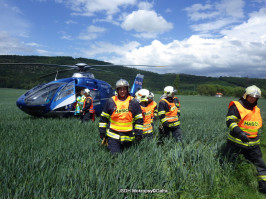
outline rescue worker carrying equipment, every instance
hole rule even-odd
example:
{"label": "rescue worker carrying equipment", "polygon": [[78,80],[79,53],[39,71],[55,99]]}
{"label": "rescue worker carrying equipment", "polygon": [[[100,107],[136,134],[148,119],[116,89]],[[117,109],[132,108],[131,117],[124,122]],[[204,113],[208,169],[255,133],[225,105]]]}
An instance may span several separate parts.
{"label": "rescue worker carrying equipment", "polygon": [[91,118],[94,121],[95,116],[94,118],[95,113],[93,107],[93,100],[91,96],[90,95],[90,90],[86,88],[87,89],[84,89],[85,100],[84,100],[82,112],[83,112],[83,117],[82,122],[88,122]]}
{"label": "rescue worker carrying equipment", "polygon": [[265,193],[266,193],[266,166],[264,160],[263,162],[262,153],[259,145],[260,143],[260,139],[258,133],[259,130],[262,126],[262,120],[260,110],[257,105],[257,101],[261,96],[261,91],[257,86],[253,85],[246,88],[245,92],[242,98],[237,101],[231,101],[229,104],[228,111],[226,119],[226,124],[230,131],[225,148],[224,148],[222,153],[223,157],[227,157],[230,162],[234,162],[239,154],[243,154],[245,158],[254,164],[257,170],[258,174],[259,191]]}
{"label": "rescue worker carrying equipment", "polygon": [[135,139],[137,140],[141,140],[143,135],[143,121],[142,112],[138,101],[129,94],[129,84],[125,79],[121,79],[116,82],[116,86],[117,96],[112,96],[106,103],[100,117],[99,125],[100,139],[107,138],[108,140],[108,148],[113,154],[122,152],[123,149],[129,147]]}
{"label": "rescue worker carrying equipment", "polygon": [[166,86],[164,89],[164,94],[161,99],[159,103],[158,110],[158,116],[160,120],[159,133],[159,139],[162,143],[162,139],[170,136],[170,132],[172,132],[172,134],[173,138],[177,141],[182,141],[182,137],[179,118],[180,114],[180,109],[179,111],[180,103],[177,97],[174,97],[176,90],[171,86]]}
{"label": "rescue worker carrying equipment", "polygon": [[150,94],[149,90],[145,89],[142,89],[138,91],[135,96],[140,104],[141,110],[142,110],[143,122],[144,120],[143,127],[143,136],[149,138],[153,138],[153,125],[152,127],[153,109],[154,109],[148,102],[148,98]]}

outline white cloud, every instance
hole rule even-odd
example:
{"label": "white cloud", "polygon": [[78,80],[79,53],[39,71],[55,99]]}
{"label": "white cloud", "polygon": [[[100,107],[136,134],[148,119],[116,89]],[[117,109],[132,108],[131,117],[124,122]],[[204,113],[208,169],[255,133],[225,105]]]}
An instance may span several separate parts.
{"label": "white cloud", "polygon": [[[121,46],[115,45],[110,43],[100,42],[95,43],[90,46],[90,49],[83,49],[82,52],[86,57],[95,57],[95,56],[104,60],[106,60],[104,56],[102,56],[102,55],[106,54],[107,55],[115,54],[118,55],[123,55],[126,53],[124,52],[129,52],[134,49],[139,47],[140,45],[141,44],[135,41],[132,41]],[[100,58],[98,55],[101,55],[101,56]]]}
{"label": "white cloud", "polygon": [[17,53],[18,54],[22,54],[29,53],[33,51],[32,48],[31,48],[18,40],[17,38],[12,37],[6,32],[0,31],[0,54],[2,55],[13,54]]}
{"label": "white cloud", "polygon": [[143,68],[145,69],[154,71],[160,73],[185,73],[212,76],[237,76],[260,77],[266,77],[266,19],[266,8],[263,8],[256,12],[251,13],[248,21],[229,29],[221,31],[224,37],[216,38],[204,38],[198,35],[193,35],[183,41],[175,40],[165,44],[157,40],[152,41],[150,45],[144,46],[136,45],[129,48],[115,46],[117,47],[106,48],[102,47],[100,52],[95,52],[94,56],[97,56],[98,53],[103,54],[115,54],[109,60],[105,60],[115,64],[128,63],[133,64],[162,65],[169,66],[166,68]]}
{"label": "white cloud", "polygon": [[63,35],[62,34],[61,39],[68,40],[73,40],[72,36],[68,35]]}
{"label": "white cloud", "polygon": [[215,31],[219,30],[232,23],[235,22],[234,19],[230,18],[227,18],[223,19],[218,19],[218,20],[206,23],[196,24],[190,26],[193,30],[201,33],[207,33],[211,31]]}
{"label": "white cloud", "polygon": [[145,2],[141,2],[138,4],[138,8],[141,10],[151,10],[153,7],[153,3]]}
{"label": "white cloud", "polygon": [[261,43],[264,39],[265,41],[266,33],[266,8],[263,8],[258,11],[259,12],[254,12],[250,14],[250,17],[248,21],[241,24],[231,29],[227,30],[222,30],[221,33],[226,36],[235,39],[240,39],[244,41],[249,42],[260,40],[262,40]]}
{"label": "white cloud", "polygon": [[102,33],[106,31],[106,29],[102,27],[92,25],[88,27],[87,30],[81,33],[80,34],[78,38],[82,40],[91,40],[95,39]]}
{"label": "white cloud", "polygon": [[69,24],[77,24],[77,22],[72,20],[68,20],[64,23]]}
{"label": "white cloud", "polygon": [[196,24],[192,24],[190,27],[195,31],[202,33],[206,33],[209,31],[213,32],[214,31],[218,31],[226,27],[231,26],[236,23],[240,23],[240,18],[241,20],[244,16],[244,1],[242,0],[221,0],[221,1],[217,3],[217,2],[208,3],[204,5],[202,4],[195,4],[191,6],[184,9],[187,13],[190,20],[195,21],[198,23]]}
{"label": "white cloud", "polygon": [[41,45],[37,43],[31,42],[32,43],[27,43],[26,45],[34,47],[40,47]]}
{"label": "white cloud", "polygon": [[107,14],[107,15],[111,15],[116,13],[120,11],[119,7],[124,7],[134,5],[138,2],[135,0],[55,0],[56,2],[65,4],[68,7],[72,10],[73,10],[75,15],[78,15],[91,16],[98,12],[103,12]]}
{"label": "white cloud", "polygon": [[64,55],[64,52],[57,52],[49,51],[42,49],[36,49],[36,51],[39,55],[46,56],[60,56]]}
{"label": "white cloud", "polygon": [[229,0],[221,0],[221,3],[218,3],[216,6],[217,10],[219,10],[220,14],[226,15],[232,17],[239,18],[243,18],[244,16],[244,4],[245,4],[243,0],[233,0],[235,1]]}
{"label": "white cloud", "polygon": [[64,40],[70,40],[68,41],[73,40],[73,37],[64,31],[59,31],[58,34],[62,36],[59,37]]}
{"label": "white cloud", "polygon": [[156,12],[152,11],[143,10],[139,10],[133,12],[127,16],[126,16],[124,21],[121,25],[122,28],[128,31],[131,30],[135,30],[136,32],[157,34],[166,32],[173,28],[173,24],[166,21],[162,16],[158,16]]}
{"label": "white cloud", "polygon": [[193,4],[193,5],[184,9],[186,12],[187,10],[188,16],[189,18],[194,21],[198,21],[199,20],[212,18],[217,16],[220,14],[216,11],[213,11],[213,6],[210,4],[203,5],[201,4]]}

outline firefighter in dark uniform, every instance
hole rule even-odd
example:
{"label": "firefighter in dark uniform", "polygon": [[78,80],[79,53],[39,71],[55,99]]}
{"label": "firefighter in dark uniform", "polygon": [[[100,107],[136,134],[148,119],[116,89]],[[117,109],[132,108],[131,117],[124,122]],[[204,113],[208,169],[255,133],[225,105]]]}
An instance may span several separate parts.
{"label": "firefighter in dark uniform", "polygon": [[90,95],[90,90],[86,88],[85,90],[84,88],[84,93],[85,99],[83,105],[82,113],[83,113],[82,121],[83,123],[87,123],[91,118],[92,120],[92,116],[94,112],[93,107],[93,101],[91,96]]}
{"label": "firefighter in dark uniform", "polygon": [[259,88],[254,85],[247,88],[242,98],[237,101],[232,101],[230,102],[226,119],[226,123],[230,131],[225,148],[223,150],[223,157],[226,156],[230,162],[234,162],[239,154],[243,154],[245,158],[254,164],[256,168],[258,173],[259,191],[266,193],[266,166],[264,160],[263,162],[262,153],[259,145],[260,143],[260,139],[258,133],[259,128],[261,128],[262,124],[262,120],[260,110],[257,105],[257,101],[261,96],[261,92]]}
{"label": "firefighter in dark uniform", "polygon": [[100,138],[105,140],[107,137],[108,143],[107,147],[112,153],[120,153],[125,147],[129,147],[135,139],[140,140],[142,139],[143,125],[143,121],[142,112],[139,104],[136,99],[129,95],[129,84],[125,79],[121,79],[116,82],[116,87],[117,95],[113,96],[107,101],[105,106],[101,114],[99,125]]}
{"label": "firefighter in dark uniform", "polygon": [[174,97],[176,91],[172,86],[168,86],[164,88],[164,94],[161,98],[158,108],[158,116],[160,120],[159,133],[159,141],[162,141],[163,138],[168,137],[170,136],[170,132],[172,132],[172,136],[178,143],[178,141],[182,141],[182,138],[180,124],[179,118],[180,114],[179,106],[180,108],[180,103],[177,97]]}

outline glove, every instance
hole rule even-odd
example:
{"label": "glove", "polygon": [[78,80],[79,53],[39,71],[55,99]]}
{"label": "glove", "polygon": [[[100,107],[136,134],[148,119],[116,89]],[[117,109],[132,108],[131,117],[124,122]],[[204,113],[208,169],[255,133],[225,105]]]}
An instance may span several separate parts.
{"label": "glove", "polygon": [[165,132],[163,125],[160,125],[159,128],[159,132],[162,134],[166,133]]}
{"label": "glove", "polygon": [[103,140],[105,138],[106,134],[104,133],[100,133],[100,138]]}
{"label": "glove", "polygon": [[240,131],[238,138],[239,136],[239,140],[240,138],[242,142],[246,142],[245,143],[250,141],[250,140],[247,136],[251,135],[250,134],[242,131],[241,133]]}

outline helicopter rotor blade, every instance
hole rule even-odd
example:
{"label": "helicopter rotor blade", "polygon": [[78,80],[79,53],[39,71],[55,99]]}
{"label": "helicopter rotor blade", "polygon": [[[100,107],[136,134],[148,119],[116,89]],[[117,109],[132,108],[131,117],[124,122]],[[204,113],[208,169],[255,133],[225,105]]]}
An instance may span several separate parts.
{"label": "helicopter rotor blade", "polygon": [[55,72],[50,73],[39,77],[39,78],[43,78],[56,74],[63,72],[75,70],[74,67],[73,69],[59,70],[58,70]]}
{"label": "helicopter rotor blade", "polygon": [[30,65],[43,66],[62,67],[66,68],[67,67],[69,69],[59,70],[55,71],[57,72],[53,72],[39,77],[42,78],[47,77],[52,75],[68,71],[73,70],[77,70],[80,72],[84,72],[88,69],[89,70],[102,71],[110,73],[114,73],[108,70],[98,69],[94,68],[96,67],[106,67],[125,66],[129,66],[135,67],[133,66],[140,67],[166,67],[164,66],[145,65],[121,64],[103,64],[99,65],[99,64],[94,65],[90,65],[85,63],[78,63],[74,65],[64,65],[56,64],[38,63],[0,63],[0,65]]}
{"label": "helicopter rotor blade", "polygon": [[107,66],[136,66],[151,67],[166,67],[164,66],[147,65],[140,65],[126,64],[106,64],[104,65],[91,65],[84,67],[87,68],[95,67],[99,67],[104,66],[102,67]]}
{"label": "helicopter rotor blade", "polygon": [[35,65],[44,66],[48,66],[63,67],[69,67],[74,68],[77,66],[69,65],[64,65],[54,64],[40,63],[0,63],[0,65]]}
{"label": "helicopter rotor blade", "polygon": [[111,71],[105,70],[93,68],[88,68],[91,70],[98,71],[102,71],[110,73],[114,73]]}

